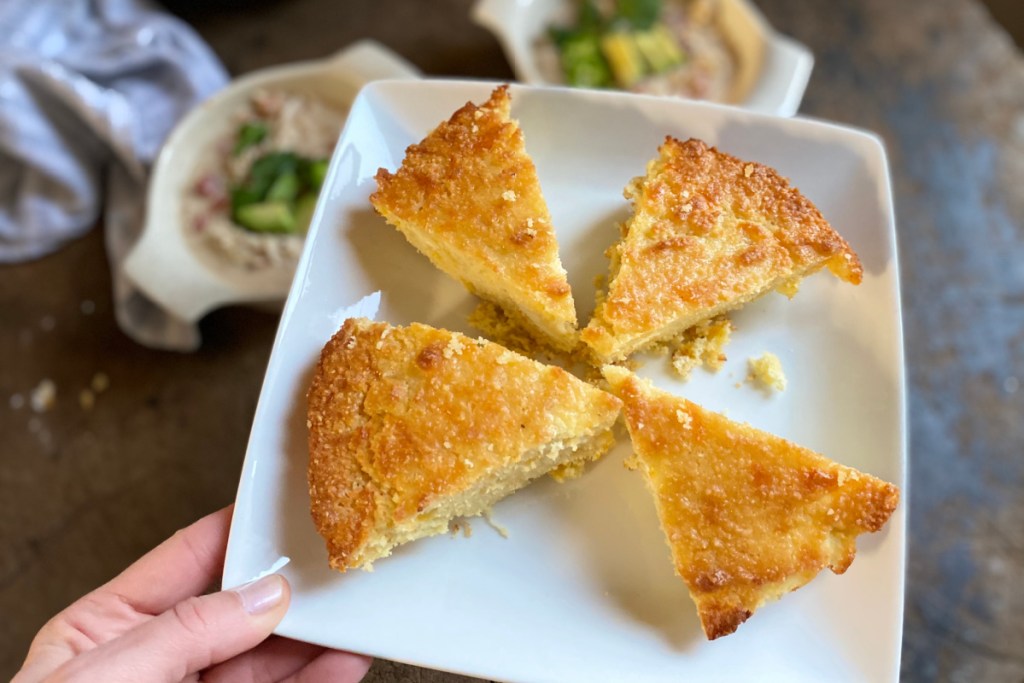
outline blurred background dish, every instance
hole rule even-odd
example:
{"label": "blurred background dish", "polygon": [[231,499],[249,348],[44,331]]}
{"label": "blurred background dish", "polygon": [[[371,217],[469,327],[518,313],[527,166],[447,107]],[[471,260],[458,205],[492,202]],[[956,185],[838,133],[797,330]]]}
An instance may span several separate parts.
{"label": "blurred background dish", "polygon": [[126,260],[125,272],[147,295],[179,319],[192,323],[214,307],[230,303],[279,302],[286,296],[329,157],[352,100],[363,85],[376,79],[417,77],[419,71],[377,42],[362,40],[326,59],[266,68],[236,80],[183,119],[169,137],[160,154],[149,185],[147,216],[143,235]]}
{"label": "blurred background dish", "polygon": [[772,114],[792,116],[799,107],[814,62],[808,48],[774,31],[759,11],[748,0],[479,0],[473,10],[473,18],[497,36],[519,80],[529,84],[566,84],[584,87],[618,88],[643,93],[703,99]]}

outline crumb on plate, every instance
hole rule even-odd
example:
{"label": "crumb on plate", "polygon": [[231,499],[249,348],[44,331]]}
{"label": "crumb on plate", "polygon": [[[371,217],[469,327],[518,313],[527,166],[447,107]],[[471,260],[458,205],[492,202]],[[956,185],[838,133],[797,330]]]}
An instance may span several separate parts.
{"label": "crumb on plate", "polygon": [[776,355],[766,351],[760,358],[752,358],[748,359],[750,371],[748,381],[756,382],[767,388],[782,391],[786,390],[787,381],[780,360]]}
{"label": "crumb on plate", "polygon": [[681,379],[686,380],[694,368],[703,365],[714,372],[720,370],[727,358],[723,351],[724,346],[728,343],[732,329],[731,321],[725,316],[718,316],[688,329],[669,344],[675,346],[672,354],[672,368]]}

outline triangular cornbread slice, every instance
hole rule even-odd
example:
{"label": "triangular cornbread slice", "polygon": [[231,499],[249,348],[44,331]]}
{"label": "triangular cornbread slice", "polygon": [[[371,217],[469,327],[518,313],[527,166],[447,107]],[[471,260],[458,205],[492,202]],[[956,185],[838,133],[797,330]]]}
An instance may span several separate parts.
{"label": "triangular cornbread slice", "polygon": [[635,207],[633,217],[624,225],[622,240],[611,248],[611,274],[607,295],[580,336],[600,362],[614,362],[654,343],[670,339],[691,326],[749,302],[776,288],[792,297],[801,278],[825,266],[842,279],[858,285],[863,270],[857,256],[808,199],[770,167],[734,158],[694,139],[683,142],[668,136],[643,177],[635,178],[624,191]]}
{"label": "triangular cornbread slice", "polygon": [[708,639],[730,634],[762,605],[808,583],[825,566],[840,575],[854,561],[857,535],[882,528],[900,500],[898,487],[836,463],[808,449],[704,409],[692,402],[655,389],[625,369],[607,365],[603,371],[613,390],[625,403],[624,412],[638,466],[652,492],[677,573],[688,587]]}
{"label": "triangular cornbread slice", "polygon": [[600,456],[614,443],[610,429],[620,413],[621,401],[556,367],[543,365],[490,342],[418,324],[402,327],[350,318],[324,347],[308,393],[309,486],[314,522],[327,543],[331,566],[339,570],[368,566],[400,544],[447,531],[451,518],[485,513],[493,503],[555,468],[572,469]]}
{"label": "triangular cornbread slice", "polygon": [[377,211],[440,269],[463,283],[470,291],[501,306],[505,313],[543,342],[563,351],[572,351],[578,340],[576,312],[567,276],[560,261],[554,229],[538,180],[536,169],[525,149],[523,134],[516,121],[509,118],[510,102],[507,86],[500,86],[482,107],[468,102],[418,144],[409,147],[401,167],[394,174],[380,168],[376,176],[378,188],[369,199]]}

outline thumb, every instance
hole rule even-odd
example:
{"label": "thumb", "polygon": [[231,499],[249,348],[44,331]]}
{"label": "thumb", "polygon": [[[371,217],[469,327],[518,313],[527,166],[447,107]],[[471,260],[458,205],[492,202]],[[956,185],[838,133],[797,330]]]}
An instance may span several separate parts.
{"label": "thumb", "polygon": [[188,598],[167,611],[118,638],[67,663],[73,670],[61,673],[85,673],[84,680],[125,681],[179,681],[187,676],[224,661],[253,648],[268,637],[287,611],[291,590],[284,577],[274,574],[234,589],[199,597]]}

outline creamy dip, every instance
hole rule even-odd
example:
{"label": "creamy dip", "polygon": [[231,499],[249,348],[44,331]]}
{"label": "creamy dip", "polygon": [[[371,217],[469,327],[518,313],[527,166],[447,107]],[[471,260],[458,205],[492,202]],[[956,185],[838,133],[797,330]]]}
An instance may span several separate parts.
{"label": "creamy dip", "polygon": [[[215,259],[218,263],[247,271],[272,270],[293,271],[301,253],[305,235],[305,225],[290,233],[253,231],[232,219],[232,190],[246,183],[255,161],[273,152],[289,152],[309,159],[326,160],[331,156],[346,114],[315,98],[276,90],[261,90],[254,93],[247,104],[234,114],[231,129],[204,154],[187,189],[183,204],[185,230],[190,244],[206,257]],[[266,132],[262,138],[241,148],[240,135],[245,126]]]}

